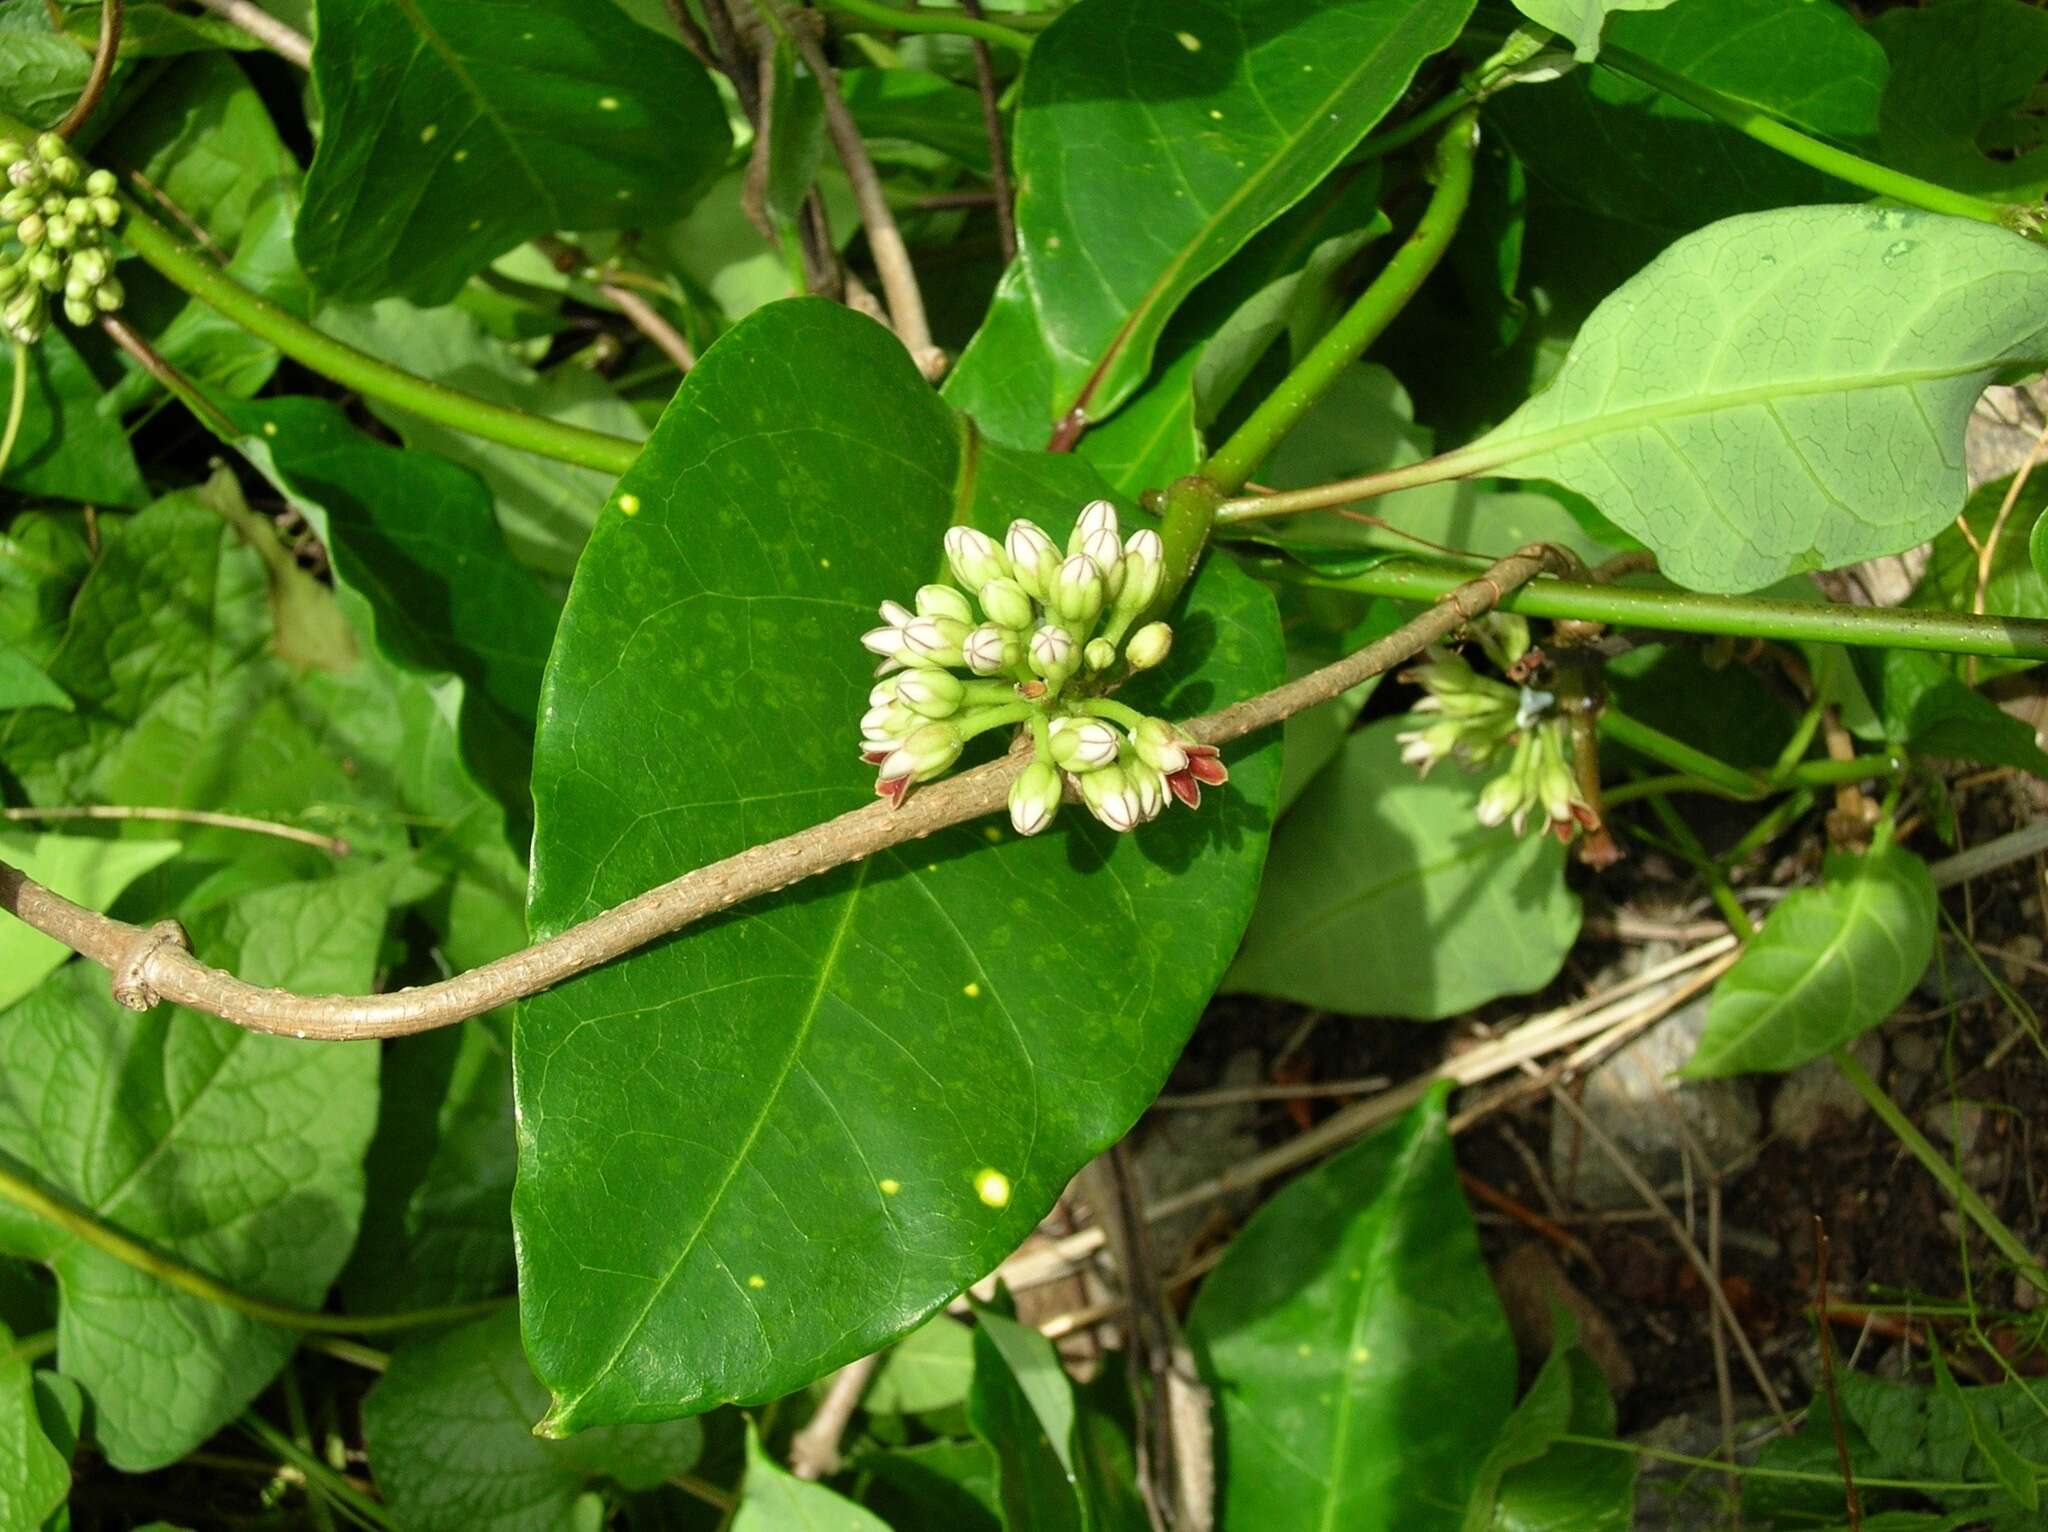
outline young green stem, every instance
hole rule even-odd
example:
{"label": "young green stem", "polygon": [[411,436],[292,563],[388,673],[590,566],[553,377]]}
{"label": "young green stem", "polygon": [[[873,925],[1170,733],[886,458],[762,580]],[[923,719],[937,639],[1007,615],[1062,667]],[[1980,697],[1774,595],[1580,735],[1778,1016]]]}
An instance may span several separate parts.
{"label": "young green stem", "polygon": [[[1711,595],[1665,588],[1605,585],[1572,579],[1544,578],[1508,595],[1500,607],[1526,616],[1584,620],[1667,631],[1816,642],[2048,661],[2048,622],[2030,619]],[[1419,602],[1436,601],[1472,577],[1470,566],[1399,558],[1350,575],[1324,576],[1286,559],[1256,558],[1247,561],[1264,578]]]}
{"label": "young green stem", "polygon": [[1769,789],[1764,777],[1740,770],[1609,705],[1600,718],[1600,732],[1607,740],[1709,783],[1730,795],[1748,799],[1763,796]]}
{"label": "young green stem", "polygon": [[1469,203],[1478,138],[1475,111],[1468,109],[1455,116],[1439,140],[1434,159],[1435,191],[1413,233],[1359,298],[1198,471],[1225,493],[1235,493],[1315,404],[1406,306],[1444,255]]}
{"label": "young green stem", "polygon": [[1740,940],[1747,942],[1756,936],[1756,926],[1739,902],[1724,872],[1707,851],[1691,828],[1665,798],[1649,799],[1651,809],[1671,838],[1672,847],[1702,878],[1713,901],[1731,930]]}
{"label": "young green stem", "polygon": [[878,0],[823,0],[823,7],[894,32],[956,35],[1002,46],[1026,54],[1034,41],[1029,35],[1010,26],[957,14],[918,10],[886,4]]}
{"label": "young green stem", "polygon": [[1842,1077],[1860,1094],[1875,1114],[2013,1266],[2017,1275],[2037,1291],[2048,1295],[2048,1274],[2034,1255],[1984,1201],[1949,1161],[1926,1139],[1887,1092],[1862,1067],[1845,1046],[1834,1050],[1831,1056]]}
{"label": "young green stem", "polygon": [[0,431],[0,478],[4,478],[24,418],[31,356],[29,348],[17,338],[11,341],[13,368],[9,402],[4,429]]}
{"label": "young green stem", "polygon": [[1889,777],[1899,772],[1902,762],[1891,756],[1865,755],[1843,760],[1810,760],[1773,774],[1765,783],[1739,793],[1723,783],[1683,772],[1642,778],[1606,790],[1606,802],[1612,806],[1679,792],[1696,793],[1750,803],[1770,794]]}
{"label": "young green stem", "polygon": [[1105,719],[1122,724],[1128,731],[1134,731],[1145,722],[1145,715],[1132,707],[1109,698],[1091,698],[1076,704],[1076,710],[1084,715]]}
{"label": "young green stem", "polygon": [[1886,167],[1805,135],[1747,104],[1725,96],[1641,56],[1603,41],[1598,59],[1600,65],[1663,91],[1780,153],[1845,182],[1927,211],[2000,224],[2008,222],[2008,208]]}
{"label": "young green stem", "polygon": [[48,1194],[26,1178],[0,1168],[0,1199],[28,1212],[108,1256],[179,1291],[232,1310],[258,1322],[289,1330],[351,1334],[379,1333],[449,1323],[491,1312],[503,1305],[501,1299],[385,1315],[339,1315],[300,1310],[244,1294],[133,1239],[107,1223]]}

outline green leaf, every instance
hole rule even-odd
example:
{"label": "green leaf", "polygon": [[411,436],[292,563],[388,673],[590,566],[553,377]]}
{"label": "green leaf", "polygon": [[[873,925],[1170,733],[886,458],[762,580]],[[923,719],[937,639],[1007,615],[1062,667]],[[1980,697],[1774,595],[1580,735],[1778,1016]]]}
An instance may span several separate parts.
{"label": "green leaf", "polygon": [[1052,1343],[1035,1330],[987,1307],[976,1307],[974,1381],[968,1397],[968,1413],[975,1432],[995,1455],[999,1493],[1007,1526],[1055,1531],[1068,1527],[1098,1532],[1147,1524],[1131,1487],[1122,1481],[1130,1472],[1127,1446],[1096,1441],[1106,1424],[1079,1399]]}
{"label": "green leaf", "polygon": [[937,1315],[890,1349],[861,1400],[862,1408],[871,1413],[928,1413],[960,1404],[966,1397],[973,1370],[973,1335],[963,1324],[945,1315]]}
{"label": "green leaf", "polygon": [[1886,1019],[1922,976],[1931,958],[1937,917],[1934,888],[1924,861],[1899,847],[1890,847],[1861,856],[1835,852],[1826,859],[1822,885],[1794,891],[1773,908],[1759,934],[1715,988],[1704,1033],[1683,1074],[1693,1078],[1791,1069],[1850,1041]]}
{"label": "green leaf", "polygon": [[0,711],[29,707],[54,707],[68,712],[76,708],[71,698],[45,675],[41,667],[21,648],[0,638]]}
{"label": "green leaf", "polygon": [[[331,306],[320,311],[321,327],[417,374],[550,419],[638,439],[646,435],[646,425],[600,375],[579,366],[564,366],[539,375],[492,338],[474,317],[457,308],[422,310],[393,298],[368,307]],[[375,401],[367,401],[372,414],[392,428],[415,452],[430,453],[472,470],[490,490],[507,541],[517,559],[546,576],[568,576],[613,483],[612,475],[490,445],[461,432]]]}
{"label": "green leaf", "polygon": [[756,1426],[749,1420],[746,1429],[746,1472],[738,1511],[732,1522],[732,1532],[891,1532],[887,1525],[865,1509],[822,1486],[797,1479],[782,1468],[762,1448]]}
{"label": "green leaf", "polygon": [[[124,6],[118,52],[120,58],[168,57],[192,53],[228,50],[254,51],[265,45],[246,30],[225,20],[203,16],[186,16],[154,3]],[[100,33],[100,14],[97,8],[68,14],[65,29],[69,36],[89,46],[96,46]]]}
{"label": "green leaf", "polygon": [[66,1502],[71,1485],[68,1457],[49,1440],[38,1414],[31,1361],[13,1352],[14,1336],[0,1325],[0,1524],[24,1530],[38,1528]]}
{"label": "green leaf", "polygon": [[1883,13],[1870,19],[1869,29],[1890,60],[1890,76],[1882,101],[1881,124],[1885,160],[1898,168],[1980,196],[2024,203],[2048,195],[2048,137],[2041,125],[2039,87],[2048,70],[2048,13],[2018,0],[1945,0],[1938,4]]}
{"label": "green leaf", "polygon": [[52,27],[43,6],[18,4],[0,8],[0,108],[41,127],[54,127],[75,103],[90,72],[91,54]]}
{"label": "green leaf", "polygon": [[867,1451],[855,1455],[853,1468],[872,1477],[863,1499],[897,1532],[1000,1532],[1000,1496],[996,1455],[981,1441],[941,1440],[885,1452]]}
{"label": "green leaf", "polygon": [[1255,1214],[1197,1293],[1188,1332],[1217,1395],[1222,1532],[1283,1526],[1398,1527],[1404,1532],[1456,1529],[1486,1449],[1509,1416],[1515,1373],[1514,1351],[1457,1180],[1440,1087],[1402,1119],[1289,1184]]}
{"label": "green leaf", "polygon": [[[147,498],[140,472],[117,415],[105,410],[101,388],[60,326],[51,328],[29,352],[29,374],[24,411],[13,451],[0,475],[0,483],[17,492],[112,506],[137,506]],[[0,412],[13,395],[17,348],[0,340]]]}
{"label": "green leaf", "polygon": [[236,445],[304,513],[331,557],[336,579],[362,596],[373,613],[379,645],[393,661],[420,674],[456,676],[462,684],[462,727],[466,758],[478,780],[490,781],[507,807],[524,817],[533,722],[537,713],[541,676],[556,623],[555,608],[526,570],[514,562],[494,520],[489,493],[474,475],[429,453],[397,451],[357,432],[338,408],[318,399],[271,399],[227,410],[246,435]]}
{"label": "green leaf", "polygon": [[[903,1333],[1014,1249],[1088,1157],[1124,1132],[1158,1089],[1238,939],[1256,887],[1278,766],[1270,741],[1230,757],[1231,787],[1201,809],[1117,838],[1077,813],[1028,842],[988,824],[962,826],[797,887],[523,1003],[514,1042],[522,1125],[517,1217],[530,1356],[557,1396],[552,1428],[665,1416],[775,1397]],[[578,569],[545,689],[535,768],[536,835],[530,925],[543,936],[666,879],[870,801],[873,784],[847,747],[872,677],[858,641],[877,602],[936,576],[943,532],[959,513],[993,529],[1028,514],[1060,535],[1102,484],[1082,463],[979,443],[918,377],[899,343],[872,322],[816,299],[763,308],[705,354],[606,512]],[[1195,586],[1172,663],[1130,701],[1178,717],[1275,684],[1281,652],[1272,598],[1227,564],[1212,560]],[[1008,1177],[1007,1201],[976,1192],[985,1168]]]}
{"label": "green leaf", "polygon": [[2029,1512],[2038,1513],[2041,1507],[2040,1470],[2025,1460],[2004,1436],[1995,1418],[1989,1422],[1956,1382],[1937,1346],[1929,1351],[1937,1395],[1964,1419],[1970,1440],[2007,1494]]}
{"label": "green leaf", "polygon": [[[70,964],[12,1010],[0,1035],[0,1152],[86,1212],[243,1292],[292,1306],[318,1307],[352,1244],[362,1201],[361,1158],[374,1123],[378,1058],[375,1044],[306,1044],[256,1033],[176,1007],[142,1018],[116,1004],[96,967]],[[0,1244],[50,1265],[61,1287],[59,1363],[95,1400],[94,1436],[114,1466],[135,1473],[175,1461],[245,1408],[292,1352],[296,1337],[175,1289],[11,1207],[0,1211]],[[388,867],[264,889],[188,918],[196,949],[251,982],[314,992],[360,992],[372,981],[393,875]]]}
{"label": "green leaf", "polygon": [[[2048,470],[2031,475],[2019,492],[1993,547],[1988,579],[1983,582],[1983,611],[1995,615],[2039,619],[2048,617],[2048,534],[2041,533],[2042,513],[2048,506]],[[1958,524],[1947,525],[1933,539],[1928,562],[1906,606],[1912,609],[1972,613],[1978,611],[1979,549],[1991,538],[2013,481],[2009,476],[1980,486],[1969,498]],[[2030,668],[2037,662],[1974,657],[1966,663],[1975,679],[1984,680]]]}
{"label": "green leaf", "polygon": [[1463,1532],[1627,1532],[1632,1520],[1636,1464],[1627,1453],[1557,1440],[1564,1434],[1612,1439],[1615,1426],[1615,1409],[1597,1365],[1573,1343],[1577,1325],[1563,1314],[1548,1358],[1485,1457],[1464,1517]]}
{"label": "green leaf", "polygon": [[769,89],[767,129],[757,138],[749,169],[750,195],[755,196],[773,228],[789,231],[815,182],[824,155],[824,99],[816,78],[805,69],[790,37],[777,38],[771,57],[772,67],[763,78]]}
{"label": "green leaf", "polygon": [[629,1489],[649,1489],[693,1467],[701,1453],[704,1433],[696,1421],[594,1431],[572,1443],[548,1442],[532,1434],[532,1423],[546,1406],[546,1392],[533,1377],[520,1350],[517,1314],[509,1307],[502,1313],[398,1347],[388,1370],[362,1403],[363,1432],[376,1482],[407,1532],[553,1532],[569,1523],[570,1509],[592,1479],[609,1478]]}
{"label": "green leaf", "polygon": [[1583,62],[1592,60],[1597,55],[1603,25],[1611,15],[1624,12],[1659,11],[1671,5],[1674,0],[1514,0],[1516,8],[1540,26],[1547,28],[1572,46],[1576,58]]}
{"label": "green leaf", "polygon": [[1887,739],[1917,754],[1994,765],[2007,765],[2048,778],[2048,755],[2036,744],[2034,728],[1962,682],[1941,660],[1930,654],[1896,650],[1859,651],[1856,663],[1880,701]]}
{"label": "green leaf", "polygon": [[1037,402],[1047,426],[1078,408],[1093,420],[1107,417],[1142,382],[1167,319],[1201,280],[1320,181],[1399,99],[1423,61],[1451,43],[1471,10],[1470,0],[1129,0],[1119,5],[1075,6],[1037,38],[1025,71],[1015,136],[1021,262],[1051,355],[1050,394]]}
{"label": "green leaf", "polygon": [[[104,911],[132,881],[178,854],[181,844],[175,840],[133,840],[77,835],[0,832],[0,858],[55,892],[88,908]],[[72,955],[71,949],[12,918],[0,926],[0,1012],[31,991]]]}
{"label": "green leaf", "polygon": [[1349,736],[1335,762],[1306,789],[1275,838],[1267,878],[1245,942],[1225,982],[1231,991],[1265,994],[1348,1014],[1434,1019],[1457,1014],[1499,996],[1536,990],[1556,974],[1578,933],[1580,904],[1564,883],[1565,850],[1546,834],[1517,838],[1504,828],[1486,829],[1474,817],[1483,777],[1444,767],[1424,780],[1399,758],[1402,720],[1387,718]]}
{"label": "green leaf", "polygon": [[[1553,82],[1504,90],[1487,104],[1488,119],[1499,124],[1531,174],[1574,202],[1605,215],[1677,234],[1721,218],[1777,206],[1856,199],[1864,195],[1741,134],[1683,102],[1611,69],[1580,68]],[[1607,39],[1687,79],[1807,133],[1875,157],[1886,68],[1883,51],[1847,11],[1837,6],[1770,0],[1688,0],[1653,13],[1612,15]],[[1547,0],[1561,8],[1583,5],[1597,12],[1600,0]]]}
{"label": "green leaf", "polygon": [[900,139],[940,151],[984,177],[990,170],[989,142],[981,104],[976,92],[931,73],[913,69],[850,68],[840,71],[841,92],[864,140]]}
{"label": "green leaf", "polygon": [[1954,517],[1964,501],[1963,426],[1982,388],[2012,366],[2048,356],[2048,250],[1984,223],[1896,210],[1823,206],[1730,218],[1679,241],[1594,311],[1551,384],[1470,449],[1476,470],[1555,479],[1580,492],[1657,553],[1664,573],[1695,590],[1749,592],[1784,576],[1898,551],[1928,538]]}
{"label": "green leaf", "polygon": [[324,122],[296,238],[301,265],[321,290],[341,298],[370,299],[398,293],[430,307],[447,301],[492,258],[539,233],[661,224],[681,214],[723,166],[731,142],[723,110],[706,71],[677,44],[653,35],[610,6],[579,0],[508,0],[482,7],[459,0],[329,0],[321,7],[312,78]]}

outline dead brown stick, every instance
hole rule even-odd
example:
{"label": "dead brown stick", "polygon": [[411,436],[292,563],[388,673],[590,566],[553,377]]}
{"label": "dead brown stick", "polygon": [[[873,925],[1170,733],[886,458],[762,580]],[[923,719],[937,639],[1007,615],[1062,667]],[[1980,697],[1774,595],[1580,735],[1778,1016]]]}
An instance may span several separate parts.
{"label": "dead brown stick", "polygon": [[310,69],[313,45],[307,36],[266,12],[252,0],[196,0],[200,5],[251,35],[266,47],[302,69]]}
{"label": "dead brown stick", "polygon": [[840,1444],[853,1415],[881,1360],[878,1352],[846,1364],[833,1375],[825,1395],[811,1419],[790,1439],[789,1458],[792,1474],[801,1480],[818,1481],[837,1471],[841,1464]]}
{"label": "dead brown stick", "polygon": [[[73,904],[0,860],[0,908],[109,970],[116,1000],[137,1011],[168,1001],[212,1014],[253,1031],[332,1041],[404,1036],[452,1024],[545,989],[736,905],[905,842],[1001,810],[1024,758],[1014,755],[918,790],[898,809],[875,803],[690,872],[530,947],[428,986],[365,996],[309,996],[253,985],[193,958],[183,931],[171,920],[142,928]],[[1363,680],[1405,662],[1546,570],[1559,570],[1570,556],[1542,544],[1508,556],[1393,633],[1323,669],[1183,726],[1193,739],[1214,745],[1232,741],[1341,694]]]}

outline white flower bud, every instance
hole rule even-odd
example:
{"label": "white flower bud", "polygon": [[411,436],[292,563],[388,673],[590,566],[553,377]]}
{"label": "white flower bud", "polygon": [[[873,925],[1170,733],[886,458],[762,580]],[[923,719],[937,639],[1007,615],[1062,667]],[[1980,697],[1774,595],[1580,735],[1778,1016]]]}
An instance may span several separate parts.
{"label": "white flower bud", "polygon": [[978,596],[983,611],[992,623],[1011,629],[1024,629],[1031,626],[1037,615],[1030,594],[1014,579],[1008,577],[990,581],[981,587]]}
{"label": "white flower bud", "polygon": [[916,613],[928,617],[945,617],[971,626],[975,620],[973,611],[965,595],[953,586],[935,583],[922,586],[915,595]]}
{"label": "white flower bud", "polygon": [[1138,797],[1141,820],[1147,822],[1157,818],[1170,801],[1165,774],[1141,761],[1126,757],[1120,764],[1130,786]]}
{"label": "white flower bud", "polygon": [[1099,527],[1085,537],[1079,552],[1090,558],[1101,572],[1107,599],[1114,600],[1124,585],[1123,546],[1112,528]]}
{"label": "white flower bud", "polygon": [[957,760],[963,747],[963,741],[951,724],[942,722],[928,722],[910,733],[880,767],[878,775],[882,781],[928,780],[942,773]]}
{"label": "white flower bud", "polygon": [[1017,519],[1008,528],[1005,546],[1013,577],[1034,598],[1044,601],[1060,562],[1059,548],[1044,530],[1028,519]]}
{"label": "white flower bud", "polygon": [[94,322],[98,316],[98,311],[91,298],[75,298],[68,295],[63,299],[63,308],[66,318],[75,326],[85,326]]}
{"label": "white flower bud", "polygon": [[1120,538],[1118,518],[1114,505],[1110,501],[1098,499],[1088,503],[1081,512],[1070,536],[1067,550],[1069,554],[1085,551],[1088,540],[1096,533],[1102,532],[1113,538]]}
{"label": "white flower bud", "polygon": [[928,720],[900,703],[887,703],[870,708],[860,720],[864,745],[884,744],[891,748]]}
{"label": "white flower bud", "polygon": [[903,706],[930,719],[946,718],[958,711],[965,697],[965,684],[945,670],[918,669],[908,673],[899,678],[898,697]]}
{"label": "white flower bud", "polygon": [[1027,658],[1032,671],[1050,683],[1058,684],[1074,673],[1080,658],[1075,640],[1063,627],[1048,624],[1037,629],[1030,638]]}
{"label": "white flower bud", "polygon": [[47,221],[42,214],[32,212],[18,221],[16,228],[16,238],[25,247],[33,249],[44,242],[47,232]]}
{"label": "white flower bud", "polygon": [[903,658],[905,654],[904,626],[893,624],[869,630],[863,634],[861,640],[862,645],[871,652],[889,659]]}
{"label": "white flower bud", "polygon": [[1084,630],[1091,626],[1100,614],[1105,600],[1104,584],[1100,570],[1093,559],[1085,554],[1075,554],[1059,566],[1047,597],[1047,603],[1062,619]]}
{"label": "white flower bud", "polygon": [[1134,753],[1144,764],[1163,774],[1170,774],[1186,769],[1189,758],[1182,746],[1177,730],[1165,720],[1148,716],[1132,735]]}
{"label": "white flower bud", "polygon": [[877,609],[884,622],[895,628],[902,628],[915,619],[918,614],[892,600],[884,600]]}
{"label": "white flower bud", "polygon": [[1143,820],[1142,801],[1119,766],[1112,764],[1078,778],[1084,802],[1099,821],[1119,833],[1128,832]]}
{"label": "white flower bud", "polygon": [[1164,574],[1164,556],[1163,543],[1158,534],[1149,528],[1143,528],[1131,534],[1123,549],[1123,585],[1116,598],[1115,611],[1118,616],[1133,620],[1152,604],[1162,585]]}
{"label": "white flower bud", "polygon": [[1009,797],[1009,809],[1012,825],[1018,834],[1028,837],[1040,833],[1051,824],[1062,802],[1063,784],[1059,772],[1045,761],[1033,761],[1014,782]]}
{"label": "white flower bud", "polygon": [[920,617],[902,628],[902,657],[914,664],[930,667],[956,666],[963,663],[962,646],[970,630],[966,623],[949,617]]}
{"label": "white flower bud", "polygon": [[992,624],[984,624],[971,631],[963,645],[963,663],[977,676],[994,676],[1002,674],[1011,667],[1019,656],[1018,641],[1013,631]]}
{"label": "white flower bud", "polygon": [[1164,661],[1170,651],[1172,643],[1172,631],[1168,624],[1156,621],[1141,628],[1131,636],[1125,647],[1125,659],[1135,672],[1155,667]]}
{"label": "white flower bud", "polygon": [[1116,730],[1101,720],[1064,717],[1054,720],[1050,732],[1051,748],[1055,763],[1063,769],[1079,774],[1097,771],[1114,763],[1120,752],[1121,742]]}
{"label": "white flower bud", "polygon": [[959,585],[975,591],[991,580],[1008,576],[1011,571],[1003,550],[987,535],[972,527],[954,526],[945,533],[944,545],[949,563]]}

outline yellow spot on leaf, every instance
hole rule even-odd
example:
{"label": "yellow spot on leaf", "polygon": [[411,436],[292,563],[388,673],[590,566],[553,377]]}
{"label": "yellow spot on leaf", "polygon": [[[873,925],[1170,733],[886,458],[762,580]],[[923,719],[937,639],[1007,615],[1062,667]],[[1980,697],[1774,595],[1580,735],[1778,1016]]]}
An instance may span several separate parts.
{"label": "yellow spot on leaf", "polygon": [[1369,1350],[1362,1346],[1354,1349],[1351,1354],[1351,1360],[1357,1364],[1363,1364],[1369,1361]]}
{"label": "yellow spot on leaf", "polygon": [[822,569],[828,569],[832,566],[829,558],[819,558],[819,567]]}
{"label": "yellow spot on leaf", "polygon": [[747,1285],[750,1289],[759,1290],[765,1288],[766,1284],[765,1278],[758,1274],[748,1276]]}
{"label": "yellow spot on leaf", "polygon": [[1002,836],[1000,829],[994,826],[984,827],[983,835],[991,844],[1000,843]]}
{"label": "yellow spot on leaf", "polygon": [[618,496],[618,506],[623,514],[630,517],[638,514],[641,504],[639,497],[631,492]]}
{"label": "yellow spot on leaf", "polygon": [[457,149],[452,157],[455,163],[460,163],[464,161],[469,157],[469,151],[466,149]]}
{"label": "yellow spot on leaf", "polygon": [[263,433],[267,436],[274,437],[278,435],[278,425],[273,421],[264,421],[262,428]]}
{"label": "yellow spot on leaf", "polygon": [[598,106],[604,111],[615,111],[619,109],[620,103],[618,98],[607,96],[599,99]]}
{"label": "yellow spot on leaf", "polygon": [[1183,31],[1176,33],[1176,40],[1189,52],[1199,52],[1203,46],[1201,40],[1195,35]]}
{"label": "yellow spot on leaf", "polygon": [[977,1195],[984,1204],[992,1208],[1006,1207],[1011,1195],[1011,1184],[1007,1176],[993,1168],[985,1168],[975,1176],[974,1184]]}
{"label": "yellow spot on leaf", "polygon": [[963,993],[966,997],[971,999],[980,997],[982,987],[976,982],[969,982],[963,988]]}
{"label": "yellow spot on leaf", "polygon": [[1297,1354],[1299,1357],[1306,1358],[1312,1354],[1312,1349],[1308,1344],[1304,1343],[1297,1346]]}
{"label": "yellow spot on leaf", "polygon": [[422,144],[430,143],[438,134],[439,130],[438,125],[430,123],[423,128],[419,136]]}
{"label": "yellow spot on leaf", "polygon": [[895,1196],[901,1191],[901,1183],[893,1178],[884,1178],[878,1182],[879,1189],[885,1196]]}

